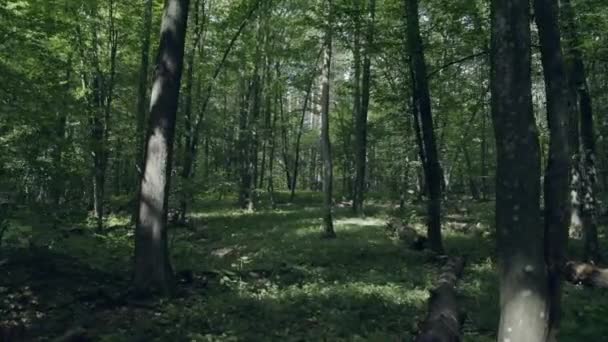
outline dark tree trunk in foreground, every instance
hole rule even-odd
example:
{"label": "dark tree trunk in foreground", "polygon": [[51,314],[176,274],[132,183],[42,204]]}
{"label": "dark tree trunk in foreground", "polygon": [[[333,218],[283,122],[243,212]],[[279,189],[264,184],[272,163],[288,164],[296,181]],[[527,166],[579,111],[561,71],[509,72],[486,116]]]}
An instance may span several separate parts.
{"label": "dark tree trunk in foreground", "polygon": [[375,10],[376,0],[370,0],[369,5],[369,14],[367,31],[366,36],[366,44],[363,65],[363,73],[361,91],[361,101],[359,111],[355,121],[355,177],[353,205],[353,209],[355,213],[361,215],[363,212],[364,195],[366,190],[365,182],[366,176],[367,137],[367,122],[370,98],[371,78],[371,56],[373,47],[374,31]]}
{"label": "dark tree trunk in foreground", "polygon": [[139,199],[139,212],[137,221],[135,241],[135,261],[134,284],[136,291],[143,294],[158,292],[169,293],[173,285],[173,275],[168,253],[167,236],[167,218],[175,125],[184,54],[184,47],[189,0],[166,0],[165,5],[150,105],[150,113],[147,142],[146,143],[143,176],[141,180]]}
{"label": "dark tree trunk in foreground", "polygon": [[566,260],[565,254],[567,249],[570,214],[570,169],[569,120],[572,113],[572,106],[564,60],[562,53],[558,14],[558,5],[557,0],[534,0],[534,6],[536,22],[539,32],[541,56],[543,66],[547,101],[547,120],[550,133],[549,158],[544,180],[545,222],[545,256],[549,274],[549,281],[548,286],[550,305],[549,316],[549,335],[552,340],[557,340],[561,316],[561,271]]}
{"label": "dark tree trunk in foreground", "polygon": [[335,237],[335,232],[333,227],[332,208],[332,199],[333,171],[331,147],[329,132],[329,118],[330,96],[331,63],[332,57],[332,10],[332,0],[327,0],[328,12],[328,19],[326,23],[324,60],[323,65],[322,88],[322,110],[321,145],[323,164],[323,193],[324,197],[322,214],[323,218],[323,229],[325,237]]}
{"label": "dark tree trunk in foreground", "polygon": [[540,217],[540,158],[538,134],[533,112],[531,89],[531,70],[530,3],[526,0],[514,0],[510,1],[492,0],[491,83],[492,113],[497,149],[496,193],[496,219],[498,262],[500,286],[500,317],[498,341],[512,341],[545,342],[548,330],[548,313],[547,280],[544,256],[543,233]]}
{"label": "dark tree trunk in foreground", "polygon": [[575,99],[576,114],[580,119],[580,132],[572,132],[580,134],[581,152],[577,159],[580,163],[580,187],[574,190],[580,190],[577,197],[583,231],[584,247],[584,258],[589,261],[598,261],[600,257],[597,227],[597,208],[596,189],[597,178],[595,162],[596,154],[594,124],[591,99],[588,84],[586,80],[587,76],[584,63],[575,21],[575,14],[570,0],[561,0],[562,11],[565,24],[564,33],[571,94]]}
{"label": "dark tree trunk in foreground", "polygon": [[437,253],[443,253],[441,230],[441,190],[442,174],[439,162],[433,125],[430,94],[427,77],[426,66],[419,26],[418,0],[407,0],[406,6],[407,12],[407,36],[409,51],[411,59],[412,69],[415,85],[414,91],[416,100],[416,106],[420,115],[420,120],[424,152],[424,166],[427,190],[429,196],[428,203],[428,236],[430,248]]}

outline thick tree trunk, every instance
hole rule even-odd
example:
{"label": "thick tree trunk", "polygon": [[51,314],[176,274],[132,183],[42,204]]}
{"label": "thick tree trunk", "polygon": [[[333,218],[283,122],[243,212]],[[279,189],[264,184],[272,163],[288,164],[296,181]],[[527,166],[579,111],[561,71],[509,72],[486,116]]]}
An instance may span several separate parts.
{"label": "thick tree trunk", "polygon": [[431,295],[428,302],[428,313],[426,318],[422,325],[421,330],[415,341],[418,342],[457,342],[461,341],[461,329],[464,318],[457,301],[457,297],[455,289],[457,281],[461,276],[464,269],[464,259],[460,257],[456,257],[447,260],[446,264],[443,268],[437,286],[431,291]]}
{"label": "thick tree trunk", "polygon": [[586,78],[587,77],[575,20],[575,14],[570,0],[563,0],[561,3],[563,16],[565,24],[564,33],[571,91],[572,95],[576,100],[576,115],[580,115],[580,130],[581,152],[579,157],[581,166],[579,171],[581,178],[580,185],[579,201],[580,218],[582,223],[584,244],[584,258],[589,261],[598,261],[600,256],[597,226],[597,202],[596,195],[597,187],[595,134],[592,107],[592,103]]}
{"label": "thick tree trunk", "polygon": [[498,335],[498,341],[514,341],[543,342],[547,339],[549,314],[546,270],[544,257],[543,232],[540,218],[540,159],[538,133],[532,109],[531,80],[530,2],[526,0],[514,0],[507,2],[500,0],[492,0],[491,88],[492,98],[492,114],[497,147],[496,202],[497,253],[500,285],[500,319]]}
{"label": "thick tree trunk", "polygon": [[534,0],[534,6],[536,22],[539,32],[541,56],[543,66],[547,101],[547,120],[550,132],[549,157],[544,180],[545,226],[545,257],[549,274],[549,280],[548,287],[550,304],[549,317],[549,335],[552,340],[557,340],[561,318],[561,271],[565,262],[568,238],[568,231],[570,216],[570,173],[569,118],[573,111],[573,105],[570,96],[566,71],[561,46],[557,0]]}
{"label": "thick tree trunk", "polygon": [[167,0],[165,5],[151,98],[149,126],[145,152],[145,161],[139,196],[139,212],[136,227],[134,285],[137,292],[143,294],[160,292],[165,294],[171,292],[173,285],[173,274],[168,255],[167,226],[168,203],[172,163],[172,153],[183,62],[189,0]]}
{"label": "thick tree trunk", "polygon": [[369,0],[369,16],[367,24],[366,42],[363,65],[363,71],[360,108],[355,119],[355,177],[354,188],[353,209],[355,213],[361,215],[363,211],[364,195],[366,190],[365,183],[366,178],[367,134],[367,122],[370,98],[371,78],[371,56],[373,48],[376,0]]}
{"label": "thick tree trunk", "polygon": [[325,45],[322,84],[322,105],[321,146],[323,162],[323,194],[324,194],[322,215],[323,221],[323,232],[325,237],[332,238],[336,236],[333,225],[332,211],[333,191],[333,170],[331,146],[329,131],[330,90],[331,69],[332,55],[332,41],[333,31],[332,33],[333,7],[332,0],[327,0],[328,11],[327,26],[325,34]]}
{"label": "thick tree trunk", "polygon": [[416,101],[416,106],[419,114],[424,148],[424,166],[428,197],[428,232],[429,244],[432,250],[438,253],[442,253],[443,249],[441,231],[441,190],[442,174],[437,152],[435,135],[433,125],[430,94],[427,77],[426,66],[419,25],[418,0],[407,0],[406,4],[407,14],[407,37],[415,86],[414,90]]}

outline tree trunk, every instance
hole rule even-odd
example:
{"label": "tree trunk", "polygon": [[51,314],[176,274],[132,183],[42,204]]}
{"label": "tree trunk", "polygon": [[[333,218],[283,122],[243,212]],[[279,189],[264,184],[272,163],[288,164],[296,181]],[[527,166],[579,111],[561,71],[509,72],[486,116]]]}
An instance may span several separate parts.
{"label": "tree trunk", "polygon": [[461,277],[465,263],[462,257],[448,259],[442,270],[437,286],[431,291],[431,295],[428,302],[428,313],[420,332],[415,341],[418,342],[457,342],[461,341],[461,329],[464,318],[457,301],[457,297],[455,289],[457,281]]}
{"label": "tree trunk", "polygon": [[600,257],[597,227],[597,202],[596,195],[597,179],[595,163],[596,159],[596,153],[594,123],[592,108],[592,103],[586,78],[587,76],[580,46],[580,42],[575,21],[575,14],[570,0],[563,0],[561,4],[565,25],[564,32],[571,90],[571,94],[576,100],[576,115],[580,115],[580,139],[581,143],[580,168],[581,184],[579,198],[580,212],[583,231],[584,247],[584,259],[590,261],[599,261]]}
{"label": "tree trunk", "polygon": [[[135,182],[139,183],[143,167],[145,128],[147,105],[148,78],[149,66],[150,37],[151,33],[152,20],[153,0],[144,0],[144,7],[143,24],[141,42],[141,58],[139,74],[137,110],[136,147],[136,171]],[[137,216],[137,210],[134,210],[135,216]]]}
{"label": "tree trunk", "polygon": [[428,197],[428,233],[429,244],[432,250],[438,253],[442,253],[443,249],[441,231],[441,190],[442,174],[437,152],[435,135],[433,125],[433,120],[431,110],[431,102],[422,42],[419,25],[418,0],[407,0],[406,6],[407,12],[407,37],[415,86],[414,90],[416,101],[416,106],[419,114],[424,148],[424,166]]}
{"label": "tree trunk", "polygon": [[169,259],[167,240],[167,219],[175,126],[183,62],[189,0],[166,0],[165,5],[151,98],[148,134],[145,151],[145,161],[139,196],[139,211],[136,228],[135,243],[135,262],[134,285],[137,292],[143,294],[159,292],[166,294],[172,291],[173,283],[173,274]]}
{"label": "tree trunk", "polygon": [[487,137],[486,114],[485,111],[482,115],[481,141],[480,143],[481,165],[481,196],[483,200],[487,200],[489,197],[488,176],[487,161]]}
{"label": "tree trunk", "polygon": [[353,130],[354,139],[353,141],[350,134],[345,142],[345,146],[350,150],[345,150],[345,157],[346,166],[345,171],[348,169],[347,185],[353,187],[349,194],[352,195],[352,208],[355,213],[358,213],[357,200],[359,190],[356,178],[353,178],[349,168],[351,160],[348,156],[351,152],[355,163],[355,174],[357,169],[358,163],[356,159],[358,156],[358,142],[360,127],[361,107],[362,103],[361,92],[361,71],[362,67],[361,58],[361,21],[362,9],[361,0],[353,0],[354,10],[353,58],[353,67],[354,71],[353,84]]}
{"label": "tree trunk", "polygon": [[479,190],[475,181],[473,174],[473,170],[468,149],[466,145],[466,142],[464,142],[462,147],[465,160],[466,168],[466,172],[469,186],[472,198],[475,200],[479,200],[480,199]]}
{"label": "tree trunk", "polygon": [[355,118],[355,187],[353,202],[353,209],[355,213],[361,215],[363,212],[364,195],[366,190],[365,183],[366,176],[365,173],[366,169],[367,141],[367,122],[370,98],[371,78],[371,56],[373,48],[376,0],[369,0],[369,17],[367,23],[366,43],[363,66],[362,90],[360,107]]}
{"label": "tree trunk", "polygon": [[194,85],[194,65],[202,30],[199,22],[200,4],[200,0],[196,0],[194,4],[194,31],[195,31],[193,43],[187,56],[187,66],[184,90],[184,117],[185,132],[184,157],[181,175],[182,181],[182,187],[180,197],[179,216],[179,220],[183,225],[186,221],[186,217],[188,204],[192,201],[192,185],[190,181],[193,170],[194,154],[196,151],[193,147],[194,145],[192,141],[193,137],[192,112],[193,89]]}
{"label": "tree trunk", "polygon": [[547,280],[544,256],[543,233],[540,217],[540,159],[538,134],[533,113],[531,89],[531,70],[530,3],[526,0],[514,0],[507,2],[500,0],[492,0],[491,82],[492,114],[497,147],[496,202],[497,254],[500,285],[500,319],[498,335],[498,341],[512,341],[545,342],[548,331],[548,308]]}
{"label": "tree trunk", "polygon": [[286,183],[288,190],[292,190],[293,183],[289,165],[291,165],[288,150],[289,145],[287,127],[288,123],[287,122],[284,114],[283,95],[279,94],[278,96],[279,100],[279,110],[281,121],[281,127],[282,149],[282,156],[286,178]]}
{"label": "tree trunk", "polygon": [[238,156],[240,173],[239,194],[239,204],[242,209],[247,209],[252,206],[252,193],[250,192],[252,179],[250,170],[252,170],[251,163],[251,145],[250,116],[250,98],[253,91],[254,84],[250,81],[248,86],[246,81],[244,79],[242,89],[240,114],[239,119],[238,148]]}
{"label": "tree trunk", "polygon": [[545,228],[545,257],[548,269],[549,282],[548,287],[550,304],[549,317],[549,338],[556,342],[561,319],[561,271],[566,260],[566,252],[568,240],[568,231],[570,215],[570,173],[569,118],[573,111],[573,105],[570,95],[566,71],[562,53],[557,0],[534,0],[534,7],[536,22],[539,32],[541,56],[543,66],[547,101],[547,120],[550,132],[549,157],[544,180]]}
{"label": "tree trunk", "polygon": [[299,171],[299,166],[301,143],[301,139],[304,131],[304,127],[305,117],[307,111],[316,74],[318,60],[321,55],[322,50],[321,50],[315,62],[314,71],[310,78],[307,88],[299,124],[298,131],[296,138],[295,149],[295,154],[293,170],[293,177],[291,177],[291,181],[290,188],[291,191],[290,196],[290,202],[294,202],[298,175]]}
{"label": "tree trunk", "polygon": [[321,145],[323,164],[323,192],[324,196],[323,205],[323,229],[325,237],[332,238],[336,236],[333,225],[332,210],[332,196],[333,170],[330,138],[329,131],[330,90],[331,69],[332,55],[332,33],[333,9],[332,0],[327,0],[328,11],[327,26],[325,34],[325,45],[322,84],[322,106]]}

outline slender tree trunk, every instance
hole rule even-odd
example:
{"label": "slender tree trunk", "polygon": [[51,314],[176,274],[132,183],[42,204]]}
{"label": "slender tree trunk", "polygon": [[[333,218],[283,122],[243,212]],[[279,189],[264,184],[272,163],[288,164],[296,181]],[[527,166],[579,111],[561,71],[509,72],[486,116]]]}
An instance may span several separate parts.
{"label": "slender tree trunk", "polygon": [[443,249],[441,231],[441,190],[442,174],[437,152],[435,135],[433,125],[430,94],[427,77],[426,66],[419,26],[418,0],[406,0],[407,18],[407,31],[409,50],[411,58],[412,70],[415,84],[414,91],[416,95],[416,106],[420,115],[420,120],[424,150],[424,165],[427,190],[429,195],[428,204],[428,236],[430,249],[438,253],[442,253]]}
{"label": "slender tree trunk", "polygon": [[549,157],[544,180],[545,224],[545,257],[549,274],[549,281],[548,286],[550,305],[549,316],[549,337],[551,341],[557,341],[561,317],[561,276],[566,260],[566,254],[570,213],[570,161],[571,155],[569,143],[569,118],[573,111],[573,105],[570,95],[564,60],[562,53],[557,0],[534,0],[534,7],[536,22],[539,32],[541,56],[543,66],[547,101],[547,118],[550,134]]}
{"label": "slender tree trunk", "polygon": [[325,34],[325,46],[322,85],[322,109],[321,144],[323,163],[323,191],[324,195],[323,206],[323,229],[325,237],[332,238],[336,236],[333,225],[332,210],[333,192],[333,170],[331,146],[329,131],[330,90],[332,51],[332,40],[333,32],[332,27],[333,15],[333,7],[332,0],[327,0],[328,11],[327,26]]}
{"label": "slender tree trunk", "polygon": [[[270,199],[271,207],[273,210],[276,209],[276,202],[274,186],[274,165],[276,146],[276,138],[275,134],[276,130],[278,116],[276,112],[276,108],[277,104],[275,100],[273,108],[270,107],[271,103],[270,98],[272,97],[268,96],[266,97],[270,100],[267,101],[268,105],[267,109],[271,117],[271,124],[269,132],[268,142],[269,146],[268,164],[267,187]],[[281,81],[277,78],[277,82]]]}
{"label": "slender tree trunk", "polygon": [[362,89],[361,98],[360,109],[355,118],[355,188],[353,202],[353,209],[355,213],[361,215],[363,211],[364,195],[366,190],[365,183],[366,176],[367,136],[367,122],[370,98],[371,78],[371,57],[373,48],[376,0],[369,0],[369,16],[367,24],[366,42],[363,65]]}
{"label": "slender tree trunk", "polygon": [[466,168],[466,172],[468,179],[469,186],[472,197],[475,200],[479,200],[480,197],[478,188],[473,175],[474,175],[469,153],[466,143],[463,143],[463,147],[462,147],[465,160]]}
{"label": "slender tree trunk", "polygon": [[253,180],[251,178],[251,149],[250,145],[251,141],[250,120],[250,97],[252,96],[254,84],[250,81],[248,86],[247,81],[243,81],[241,100],[241,104],[239,120],[238,147],[238,157],[240,173],[239,196],[239,204],[242,209],[248,209],[252,201],[250,189],[251,188],[250,184]]}
{"label": "slender tree trunk", "polygon": [[187,55],[187,63],[186,76],[184,90],[184,125],[185,137],[183,165],[181,174],[182,182],[182,187],[180,197],[179,216],[179,220],[182,224],[186,222],[186,218],[188,203],[192,202],[192,185],[190,181],[193,170],[194,157],[195,149],[193,149],[192,109],[194,80],[194,65],[198,48],[200,42],[202,29],[199,23],[200,4],[200,0],[196,0],[193,7],[194,11],[194,38],[191,48]]}
{"label": "slender tree trunk", "polygon": [[[142,172],[143,167],[145,128],[147,106],[148,79],[149,63],[150,40],[152,21],[153,0],[144,0],[144,5],[143,24],[141,42],[141,58],[139,74],[138,90],[137,113],[136,144],[136,173],[135,182],[139,185],[140,176]],[[137,210],[134,210],[136,217],[137,215]]]}
{"label": "slender tree trunk", "polygon": [[135,241],[135,262],[134,285],[137,292],[143,294],[159,292],[166,294],[173,289],[173,274],[168,254],[167,227],[168,201],[169,196],[175,126],[184,56],[184,50],[189,0],[166,0],[165,5],[151,98],[148,134],[145,151],[145,161],[139,196],[139,211],[136,228]]}
{"label": "slender tree trunk", "polygon": [[[52,186],[52,199],[55,206],[60,206],[65,183],[64,180],[62,156],[66,141],[67,110],[62,110],[57,113],[56,140],[52,155],[54,172]],[[66,65],[65,86],[66,93],[69,91],[71,83],[70,83],[72,72],[72,58],[70,56]],[[66,106],[63,108],[67,108],[67,104]]]}
{"label": "slender tree trunk", "polygon": [[[294,202],[298,176],[299,170],[299,165],[301,145],[301,139],[304,132],[304,126],[305,118],[307,111],[315,78],[317,67],[318,58],[315,63],[314,71],[310,78],[307,88],[299,124],[298,131],[296,138],[295,149],[295,154],[293,170],[293,176],[291,179],[290,191],[291,189],[290,198],[290,202]],[[319,57],[320,57],[322,50],[321,50],[318,57]]]}
{"label": "slender tree trunk", "polygon": [[549,314],[543,234],[540,217],[540,159],[538,134],[533,113],[531,86],[531,68],[530,3],[526,0],[514,0],[510,1],[492,0],[491,88],[492,98],[492,114],[497,147],[496,216],[498,263],[500,286],[500,317],[498,341],[514,341],[543,342],[547,339]]}
{"label": "slender tree trunk", "polygon": [[287,122],[284,114],[283,95],[279,93],[279,110],[281,121],[281,127],[282,149],[282,156],[285,172],[286,178],[286,182],[288,190],[292,190],[293,183],[289,165],[291,165],[288,150],[289,145],[287,127],[288,123]]}
{"label": "slender tree trunk", "polygon": [[[358,150],[360,125],[362,100],[361,93],[361,75],[362,71],[361,52],[361,25],[362,7],[361,0],[353,0],[354,10],[353,58],[353,67],[354,71],[353,86],[353,115],[352,119],[353,125],[352,131],[354,135],[348,135],[348,140],[345,141],[345,146],[349,148],[345,152],[345,159],[346,163],[345,171],[348,171],[347,184],[350,190],[349,194],[352,198],[352,206],[353,212],[358,213],[357,203],[357,199],[359,191],[356,175],[358,167]],[[351,172],[351,163],[355,162],[355,178]]]}
{"label": "slender tree trunk", "polygon": [[487,159],[487,139],[486,112],[482,113],[482,114],[480,151],[481,163],[481,195],[483,200],[487,200],[489,196],[488,178]]}
{"label": "slender tree trunk", "polygon": [[580,209],[580,217],[582,222],[584,245],[584,258],[589,261],[600,261],[600,256],[597,226],[597,203],[596,194],[597,188],[595,132],[591,98],[587,81],[587,76],[580,45],[575,19],[575,14],[570,0],[561,0],[562,10],[565,26],[565,38],[567,59],[572,96],[576,99],[576,115],[580,115],[580,137],[581,145],[580,162],[581,190],[579,195]]}

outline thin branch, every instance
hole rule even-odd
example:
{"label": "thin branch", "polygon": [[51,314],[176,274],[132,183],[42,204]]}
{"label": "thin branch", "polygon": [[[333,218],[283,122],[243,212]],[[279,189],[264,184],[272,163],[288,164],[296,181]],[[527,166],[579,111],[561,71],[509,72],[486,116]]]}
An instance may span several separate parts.
{"label": "thin branch", "polygon": [[447,68],[453,65],[459,64],[478,57],[488,54],[488,50],[483,50],[483,51],[452,61],[442,66],[441,66],[427,74],[427,78],[429,79],[431,78],[438,73]]}

